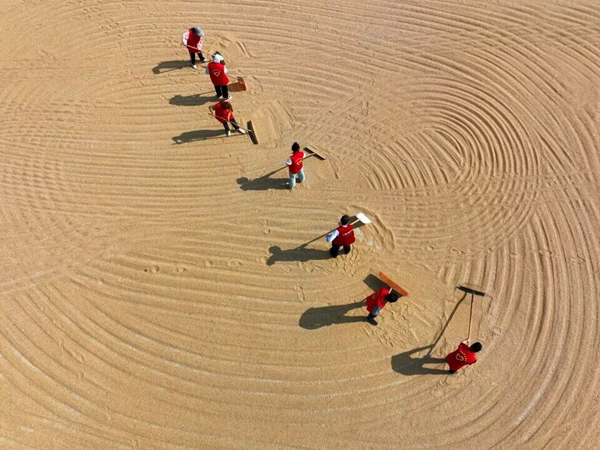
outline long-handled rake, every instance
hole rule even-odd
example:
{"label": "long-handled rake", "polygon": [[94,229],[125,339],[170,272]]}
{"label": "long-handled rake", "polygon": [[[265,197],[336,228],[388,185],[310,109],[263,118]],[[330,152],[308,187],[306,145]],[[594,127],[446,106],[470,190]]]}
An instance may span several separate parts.
{"label": "long-handled rake", "polygon": [[314,156],[321,160],[327,160],[325,159],[327,158],[313,148],[315,147],[311,145],[312,148],[306,147],[304,147],[304,152],[305,150],[308,154],[309,152],[309,156]]}
{"label": "long-handled rake", "polygon": [[[258,140],[251,120],[247,122],[247,127],[246,129],[238,125],[239,129],[240,129],[246,132],[250,138],[253,144],[258,145]],[[217,117],[212,111],[209,106],[209,110],[210,112],[208,114],[213,117],[217,118]]]}
{"label": "long-handled rake", "polygon": [[[360,212],[355,215],[356,219],[351,224],[353,225],[359,223],[366,225],[371,223],[371,221],[364,213]],[[325,237],[332,233],[335,230],[332,230],[315,238],[295,248],[295,250],[305,247],[308,245]]]}
{"label": "long-handled rake", "polygon": [[484,297],[485,293],[484,292],[464,285],[459,285],[458,289],[468,294],[469,292],[471,295],[471,301],[469,321],[468,336],[467,340],[470,340],[471,332],[472,318],[473,312],[474,296],[479,296]]}

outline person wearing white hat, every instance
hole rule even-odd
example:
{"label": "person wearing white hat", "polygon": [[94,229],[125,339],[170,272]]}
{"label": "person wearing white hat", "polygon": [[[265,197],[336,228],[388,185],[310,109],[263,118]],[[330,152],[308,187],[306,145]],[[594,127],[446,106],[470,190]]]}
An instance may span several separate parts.
{"label": "person wearing white hat", "polygon": [[192,69],[197,69],[196,62],[196,54],[198,54],[200,64],[201,63],[207,61],[201,51],[203,43],[204,32],[199,26],[195,26],[186,31],[182,36],[182,45],[187,46],[190,56]]}
{"label": "person wearing white hat", "polygon": [[219,52],[216,52],[213,57],[213,61],[208,64],[205,72],[210,75],[211,80],[215,88],[217,98],[230,99],[231,97],[228,92],[228,87],[229,79],[227,76],[227,70],[224,59]]}

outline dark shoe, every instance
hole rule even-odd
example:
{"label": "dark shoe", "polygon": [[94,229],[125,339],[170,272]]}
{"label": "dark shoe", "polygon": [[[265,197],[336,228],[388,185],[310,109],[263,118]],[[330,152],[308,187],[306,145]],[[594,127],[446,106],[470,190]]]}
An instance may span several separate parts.
{"label": "dark shoe", "polygon": [[378,324],[377,320],[374,318],[368,317],[367,320],[369,323],[375,326],[379,325]]}
{"label": "dark shoe", "polygon": [[334,253],[333,249],[330,249],[329,251],[331,255],[333,258],[337,258],[338,255],[335,253]]}

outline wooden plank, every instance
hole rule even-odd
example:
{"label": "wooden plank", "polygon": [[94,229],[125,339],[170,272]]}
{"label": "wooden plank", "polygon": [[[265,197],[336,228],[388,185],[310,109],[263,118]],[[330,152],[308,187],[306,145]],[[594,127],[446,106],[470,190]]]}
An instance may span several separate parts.
{"label": "wooden plank", "polygon": [[237,79],[237,83],[239,87],[240,91],[246,91],[247,89],[247,87],[244,78],[238,76]]}
{"label": "wooden plank", "polygon": [[311,147],[313,148],[305,147],[304,146],[304,150],[312,154],[316,157],[321,160],[326,160],[326,157],[321,154],[314,149],[314,146]]}
{"label": "wooden plank", "polygon": [[258,138],[255,131],[253,126],[252,121],[248,121],[247,124],[248,133],[250,138],[253,143],[253,144],[258,145]]}
{"label": "wooden plank", "polygon": [[407,296],[410,294],[409,293],[396,283],[388,277],[385,273],[381,272],[379,272],[379,278],[389,286],[395,291],[403,296]]}

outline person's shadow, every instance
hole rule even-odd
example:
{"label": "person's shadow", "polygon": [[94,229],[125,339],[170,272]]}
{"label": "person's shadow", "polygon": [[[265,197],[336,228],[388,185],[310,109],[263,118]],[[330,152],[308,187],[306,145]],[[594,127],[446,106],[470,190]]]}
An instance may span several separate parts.
{"label": "person's shadow", "polygon": [[271,254],[266,263],[270,266],[279,261],[282,262],[292,262],[290,261],[306,262],[312,260],[322,260],[331,259],[332,257],[328,250],[313,249],[304,247],[298,247],[286,250],[282,250],[279,246],[273,246],[269,248]]}
{"label": "person's shadow", "polygon": [[289,167],[286,165],[270,172],[260,177],[251,180],[246,177],[237,178],[237,182],[242,190],[257,190],[280,189],[288,189],[289,187],[287,183],[290,178],[280,178],[274,179],[269,177],[282,170]]}
{"label": "person's shadow", "polygon": [[[185,132],[178,136],[175,136],[171,139],[177,144],[188,143],[196,141],[200,141],[209,139],[224,138],[226,137],[225,131],[222,129],[206,129],[204,130],[197,130]],[[238,135],[237,133],[232,135],[234,136]]]}
{"label": "person's shadow", "polygon": [[218,100],[214,95],[210,96],[204,96],[201,94],[194,94],[188,96],[176,95],[172,97],[169,101],[170,105],[183,106],[200,106],[205,104],[209,102],[217,102]]}
{"label": "person's shadow", "polygon": [[313,330],[336,324],[342,324],[366,321],[366,316],[346,316],[346,313],[354,309],[365,306],[364,300],[344,305],[340,305],[320,307],[310,308],[303,313],[299,320],[299,326],[305,329]]}
{"label": "person's shadow", "polygon": [[246,177],[241,177],[236,180],[242,190],[256,190],[281,189],[287,189],[287,178],[271,178],[271,176],[280,171],[288,167],[286,166],[280,168],[266,174],[260,177],[251,180]]}
{"label": "person's shadow", "polygon": [[[396,372],[406,375],[442,374],[448,374],[447,370],[425,367],[426,365],[441,364],[445,363],[445,358],[435,358],[431,356],[431,352],[433,349],[433,344],[418,348],[402,353],[393,356],[391,361],[392,369]],[[430,349],[428,353],[421,357],[413,358],[412,355],[420,352],[426,349]]]}
{"label": "person's shadow", "polygon": [[171,61],[166,61],[160,62],[151,70],[155,74],[159,74],[192,66],[189,60],[173,60]]}
{"label": "person's shadow", "polygon": [[[426,365],[443,364],[447,361],[443,358],[436,358],[431,356],[431,354],[443,335],[461,303],[463,302],[467,295],[466,292],[455,306],[444,326],[436,339],[432,344],[404,352],[393,356],[391,360],[391,365],[393,370],[404,375],[415,375],[432,374],[437,375],[444,374],[448,374],[447,370],[425,367]],[[412,358],[412,355],[420,352],[426,349],[430,349],[424,356]]]}

